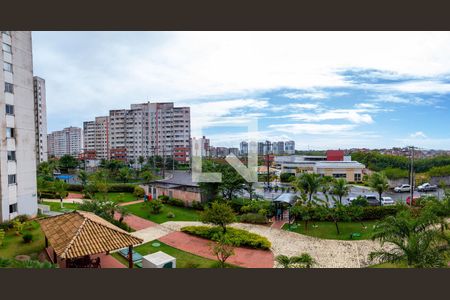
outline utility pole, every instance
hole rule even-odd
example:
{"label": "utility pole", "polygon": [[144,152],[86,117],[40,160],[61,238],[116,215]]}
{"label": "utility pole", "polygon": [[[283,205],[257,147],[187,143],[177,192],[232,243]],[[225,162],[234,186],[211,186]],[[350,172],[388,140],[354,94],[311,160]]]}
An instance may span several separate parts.
{"label": "utility pole", "polygon": [[414,188],[414,146],[410,146],[411,151],[410,154],[410,188],[411,186],[410,195],[410,206],[414,205],[413,204]]}
{"label": "utility pole", "polygon": [[266,156],[267,172],[267,187],[269,187],[270,183],[270,174],[269,169],[270,171],[269,162],[269,156],[270,150],[269,152],[270,146],[270,142],[268,141],[266,141]]}

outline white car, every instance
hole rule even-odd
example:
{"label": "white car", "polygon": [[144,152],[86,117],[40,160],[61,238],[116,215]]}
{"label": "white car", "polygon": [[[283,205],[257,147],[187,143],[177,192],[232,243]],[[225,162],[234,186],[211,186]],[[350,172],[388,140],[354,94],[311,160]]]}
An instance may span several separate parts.
{"label": "white car", "polygon": [[437,190],[437,186],[436,185],[432,185],[429,183],[425,183],[423,184],[418,186],[418,188],[417,188],[419,192],[437,191],[435,190]]}
{"label": "white car", "polygon": [[381,204],[383,206],[394,205],[395,203],[395,201],[390,197],[382,197]]}
{"label": "white car", "polygon": [[411,186],[408,184],[403,184],[400,186],[398,186],[394,188],[394,191],[398,193],[405,192],[410,192],[411,190]]}

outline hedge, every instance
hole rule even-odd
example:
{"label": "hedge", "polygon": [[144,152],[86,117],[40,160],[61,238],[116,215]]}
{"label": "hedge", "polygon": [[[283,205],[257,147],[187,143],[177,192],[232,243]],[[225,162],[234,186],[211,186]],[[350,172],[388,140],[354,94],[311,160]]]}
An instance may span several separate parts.
{"label": "hedge", "polygon": [[[403,207],[395,205],[396,206],[371,206],[363,207],[363,211],[361,217],[362,220],[377,220],[385,218],[387,216],[392,215],[396,215],[399,210],[404,209]],[[311,208],[311,216],[312,216],[311,220],[314,221],[323,221],[323,220],[320,213],[316,213],[317,209]],[[324,220],[327,221],[332,221],[330,220]],[[297,218],[301,219],[301,217]]]}
{"label": "hedge", "polygon": [[[226,236],[233,246],[240,247],[240,246],[245,247],[268,250],[272,246],[268,239],[259,235],[249,232],[245,230],[227,227]],[[181,231],[192,235],[197,236],[214,241],[216,241],[220,238],[222,231],[222,227],[196,226],[189,226],[181,228]]]}
{"label": "hedge", "polygon": [[[108,185],[108,192],[118,192],[129,193],[133,193],[136,185],[132,184],[112,184]],[[68,191],[81,192],[83,191],[83,186],[80,184],[69,184],[68,183],[67,188]],[[97,192],[97,189],[94,188],[94,192]]]}
{"label": "hedge", "polygon": [[266,224],[269,222],[267,217],[264,215],[257,213],[248,213],[241,215],[239,218],[240,222],[246,223],[257,224]]}

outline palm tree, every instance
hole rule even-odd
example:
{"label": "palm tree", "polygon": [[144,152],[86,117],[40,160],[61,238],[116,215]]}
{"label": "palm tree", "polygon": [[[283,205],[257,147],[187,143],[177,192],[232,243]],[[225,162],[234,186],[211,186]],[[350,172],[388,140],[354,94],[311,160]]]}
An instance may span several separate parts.
{"label": "palm tree", "polygon": [[320,186],[321,182],[321,178],[318,174],[310,173],[302,173],[294,182],[294,186],[299,190],[308,195],[308,199],[311,203],[312,197],[318,190]]}
{"label": "palm tree", "polygon": [[61,180],[58,180],[54,182],[53,188],[55,192],[60,199],[61,203],[61,208],[63,205],[63,199],[68,195],[67,188],[67,183]]}
{"label": "palm tree", "polygon": [[150,183],[153,179],[154,181],[155,176],[154,175],[151,171],[145,171],[141,173],[141,176],[145,183]]}
{"label": "palm tree", "polygon": [[303,253],[299,256],[295,256],[289,257],[285,255],[279,255],[275,258],[276,262],[282,266],[284,268],[310,268],[316,263],[314,259],[307,253]]}
{"label": "palm tree", "polygon": [[384,173],[375,173],[370,176],[369,181],[369,186],[375,190],[379,195],[379,199],[381,202],[382,194],[382,193],[389,189],[388,179]]}
{"label": "palm tree", "polygon": [[330,191],[330,185],[331,185],[333,181],[333,177],[328,176],[324,176],[322,177],[321,178],[320,190],[324,195],[325,197],[328,201],[328,194]]}
{"label": "palm tree", "polygon": [[342,197],[343,197],[349,194],[350,190],[350,188],[345,179],[341,178],[339,178],[332,183],[332,188],[331,192],[332,194],[337,196],[339,200],[339,203],[342,204]]}
{"label": "palm tree", "polygon": [[138,159],[138,161],[139,165],[141,171],[142,169],[143,163],[145,162],[145,158],[143,156],[139,156]]}
{"label": "palm tree", "polygon": [[369,258],[372,260],[377,260],[381,263],[388,262],[393,263],[406,262],[409,267],[427,268],[440,267],[446,266],[445,253],[449,248],[449,239],[435,226],[437,222],[436,218],[429,214],[422,214],[418,217],[413,217],[410,210],[403,210],[395,216],[389,216],[376,225],[372,239],[380,241],[382,245],[389,244],[394,246],[370,253]]}

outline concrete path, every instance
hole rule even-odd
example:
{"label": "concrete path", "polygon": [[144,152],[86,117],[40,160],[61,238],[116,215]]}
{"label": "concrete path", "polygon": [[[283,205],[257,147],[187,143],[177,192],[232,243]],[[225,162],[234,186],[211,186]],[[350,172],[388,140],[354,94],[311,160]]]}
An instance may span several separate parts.
{"label": "concrete path", "polygon": [[[212,253],[211,247],[213,243],[208,240],[190,235],[182,232],[176,231],[159,238],[160,241],[168,245],[199,256],[215,260],[218,258]],[[274,263],[274,258],[272,252],[268,251],[238,247],[234,248],[234,255],[227,260],[228,263],[239,266],[249,268],[272,268]]]}
{"label": "concrete path", "polygon": [[117,205],[121,206],[126,206],[134,204],[142,203],[145,201],[142,199],[140,200],[133,201],[127,202],[122,202]]}
{"label": "concrete path", "polygon": [[[368,260],[369,253],[380,248],[379,243],[368,240],[351,241],[329,240],[316,238],[265,226],[239,223],[235,223],[229,226],[246,230],[268,238],[272,245],[271,250],[275,256],[282,254],[290,256],[295,256],[305,252],[311,255],[315,259],[317,263],[315,267],[334,268],[358,268],[367,266],[371,264]],[[161,225],[175,231],[179,231],[183,226],[195,226],[206,225],[200,222],[189,222],[171,221],[161,224]]]}

